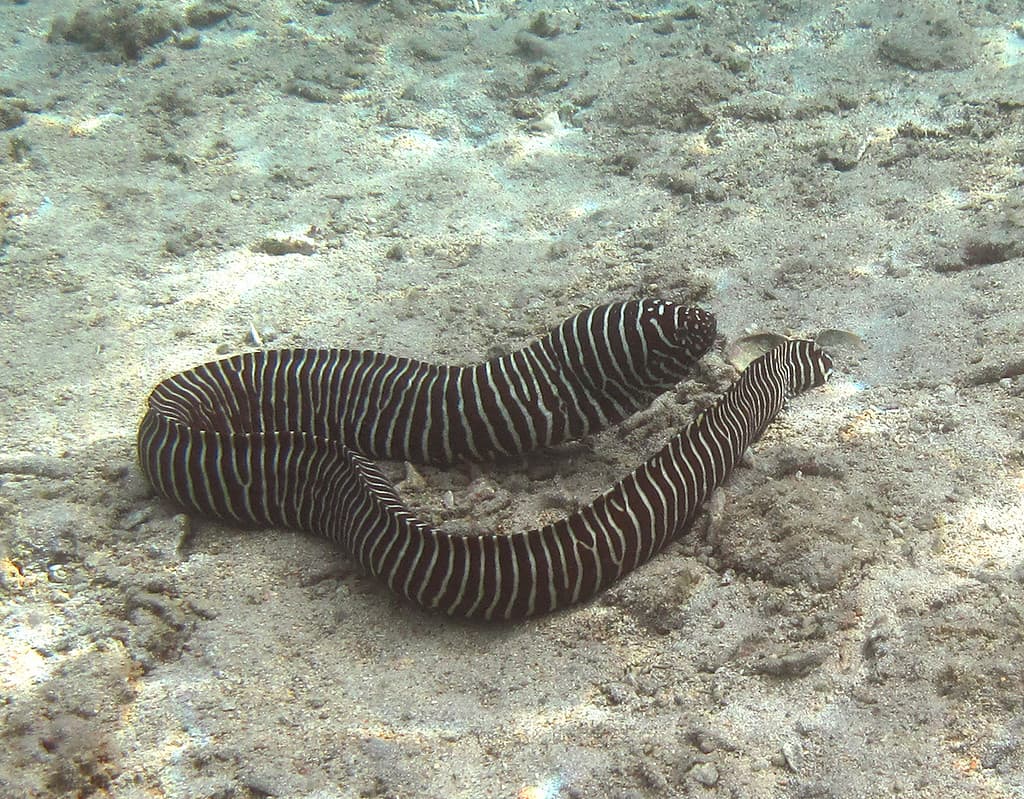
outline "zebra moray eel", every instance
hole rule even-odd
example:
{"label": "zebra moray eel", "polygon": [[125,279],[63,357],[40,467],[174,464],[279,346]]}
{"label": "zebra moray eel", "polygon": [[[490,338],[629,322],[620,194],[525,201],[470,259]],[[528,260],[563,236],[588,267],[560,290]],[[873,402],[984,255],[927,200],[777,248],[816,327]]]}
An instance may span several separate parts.
{"label": "zebra moray eel", "polygon": [[166,379],[154,389],[137,437],[141,464],[157,493],[191,510],[244,524],[277,525],[309,530],[338,541],[361,566],[408,600],[456,617],[509,620],[540,614],[587,599],[647,560],[690,524],[703,503],[780,411],[787,397],[826,381],[833,367],[830,358],[810,341],[792,340],[754,361],[721,399],[691,422],[658,453],[582,510],[543,528],[510,534],[459,535],[436,529],[414,517],[370,457],[442,463],[514,453],[579,436],[624,418],[674,383],[711,346],[716,330],[710,313],[650,299],[599,307],[578,314],[522,350],[469,367],[438,366],[370,351],[332,350],[285,350],[250,353],[207,364]]}

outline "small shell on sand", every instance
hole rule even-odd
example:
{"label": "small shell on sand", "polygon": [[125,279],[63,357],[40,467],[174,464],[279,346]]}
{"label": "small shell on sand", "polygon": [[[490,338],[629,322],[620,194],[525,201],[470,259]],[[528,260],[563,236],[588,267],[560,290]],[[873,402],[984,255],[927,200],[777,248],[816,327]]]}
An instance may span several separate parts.
{"label": "small shell on sand", "polygon": [[755,359],[778,346],[786,341],[786,337],[779,334],[767,332],[762,332],[743,336],[737,339],[728,346],[726,352],[726,360],[738,370],[742,371]]}
{"label": "small shell on sand", "polygon": [[819,346],[828,351],[835,350],[862,351],[867,348],[862,339],[854,333],[839,329],[824,329],[815,336],[815,341]]}

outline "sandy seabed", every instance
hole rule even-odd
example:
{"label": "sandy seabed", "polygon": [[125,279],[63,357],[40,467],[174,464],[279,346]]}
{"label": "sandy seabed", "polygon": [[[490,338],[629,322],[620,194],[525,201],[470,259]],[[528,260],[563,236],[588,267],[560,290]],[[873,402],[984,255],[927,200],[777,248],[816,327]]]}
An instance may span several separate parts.
{"label": "sandy seabed", "polygon": [[[432,2],[64,3],[30,0],[0,7],[0,592],[2,599],[0,797],[677,797],[1024,797],[1024,10],[1019,3],[586,3]],[[134,460],[134,436],[148,390],[168,374],[225,353],[265,346],[360,346],[442,362],[467,362],[526,344],[581,307],[639,296],[659,296],[712,309],[723,340],[690,381],[626,424],[579,443],[510,463],[419,472],[399,485],[415,508],[454,529],[522,529],[587,502],[659,447],[735,376],[725,357],[755,332],[824,336],[840,367],[831,385],[795,400],[689,534],[592,603],[512,627],[457,624],[402,604],[327,542],[282,530],[244,532],[184,515],[152,495]]]}

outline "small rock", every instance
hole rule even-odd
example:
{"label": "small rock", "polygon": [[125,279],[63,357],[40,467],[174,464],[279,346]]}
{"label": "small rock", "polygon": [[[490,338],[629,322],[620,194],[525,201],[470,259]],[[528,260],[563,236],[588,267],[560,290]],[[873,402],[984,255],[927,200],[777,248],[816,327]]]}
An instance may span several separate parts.
{"label": "small rock", "polygon": [[521,30],[515,35],[514,40],[517,49],[521,54],[530,59],[535,60],[550,59],[554,51],[551,45],[548,41],[535,34],[525,30]]}
{"label": "small rock", "polygon": [[1024,245],[1020,242],[1021,228],[1003,224],[984,230],[969,237],[962,244],[961,257],[963,264],[968,267],[983,266],[1002,263],[1020,257],[1024,252]]}
{"label": "small rock", "polygon": [[249,343],[261,348],[278,337],[278,330],[274,325],[257,318],[250,322],[247,339]]}
{"label": "small rock", "polygon": [[753,666],[753,671],[760,674],[783,678],[793,678],[804,677],[824,662],[827,653],[820,651],[812,651],[810,652],[793,652],[780,655],[771,654]]}
{"label": "small rock", "polygon": [[174,515],[173,520],[177,528],[177,537],[175,545],[175,552],[179,558],[183,558],[189,546],[193,533],[193,529],[190,516],[182,513]]}
{"label": "small rock", "polygon": [[532,133],[539,134],[555,134],[561,132],[564,128],[557,111],[551,111],[540,118],[530,123],[529,128]]}
{"label": "small rock", "polygon": [[23,124],[25,120],[23,108],[9,99],[0,100],[0,130],[8,130],[14,128]]}
{"label": "small rock", "polygon": [[829,164],[838,171],[849,171],[857,165],[862,157],[865,146],[863,142],[856,137],[848,133],[841,133],[819,144],[818,162]]}
{"label": "small rock", "polygon": [[69,478],[73,471],[68,464],[61,459],[51,456],[35,454],[0,455],[0,474],[28,475],[59,480]]}
{"label": "small rock", "polygon": [[922,71],[949,69],[966,65],[975,59],[978,43],[974,31],[952,14],[923,5],[915,9],[915,4],[909,4],[910,8],[881,40],[878,47],[879,53],[892,62],[911,69]]}
{"label": "small rock", "polygon": [[654,763],[644,760],[638,765],[638,775],[643,781],[649,789],[657,794],[666,794],[670,791],[670,786],[668,781]]}
{"label": "small rock", "polygon": [[664,35],[673,33],[675,30],[674,22],[670,16],[663,16],[654,23],[652,30],[656,33]]}
{"label": "small rock", "polygon": [[625,686],[620,683],[614,682],[607,682],[600,685],[599,689],[606,698],[609,704],[615,706],[621,705],[628,700],[629,694]]}
{"label": "small rock", "polygon": [[689,773],[697,782],[706,787],[712,787],[716,785],[719,779],[719,773],[715,765],[711,763],[699,763],[692,768]]}
{"label": "small rock", "polygon": [[470,483],[467,491],[469,500],[475,505],[486,502],[493,499],[497,493],[497,489],[490,481],[485,478],[478,478]]}
{"label": "small rock", "polygon": [[115,61],[125,60],[138,61],[144,50],[169,38],[173,33],[184,29],[186,22],[175,12],[161,7],[145,6],[128,3],[110,3],[96,4],[92,7],[78,9],[70,21],[59,15],[52,20],[48,41],[54,42],[60,39],[82,45],[90,52],[105,52]]}
{"label": "small rock", "polygon": [[190,50],[197,49],[201,43],[201,34],[197,31],[189,31],[174,36],[174,43],[179,49],[186,50]]}
{"label": "small rock", "polygon": [[422,475],[412,463],[406,462],[404,479],[395,487],[404,492],[417,492],[425,490],[428,487],[426,481]]}
{"label": "small rock", "polygon": [[216,0],[200,0],[200,2],[193,3],[185,10],[185,18],[189,25],[198,29],[206,28],[214,25],[230,16],[233,12],[230,4]]}
{"label": "small rock", "polygon": [[429,37],[413,36],[407,42],[407,46],[414,57],[422,61],[435,62],[439,62],[443,60],[445,55]]}
{"label": "small rock", "polygon": [[804,759],[803,751],[799,744],[788,742],[782,745],[781,751],[782,757],[786,767],[791,771],[795,773],[799,772],[803,767]]}
{"label": "small rock", "polygon": [[306,235],[282,234],[275,234],[264,238],[252,246],[253,251],[275,256],[293,254],[312,255],[316,248],[316,242]]}
{"label": "small rock", "polygon": [[126,530],[130,530],[148,521],[152,518],[153,509],[150,507],[145,507],[136,510],[126,516],[121,524],[121,529]]}
{"label": "small rock", "polygon": [[544,38],[553,38],[557,36],[561,33],[561,29],[551,18],[546,11],[540,11],[532,20],[529,27],[529,32],[537,36]]}

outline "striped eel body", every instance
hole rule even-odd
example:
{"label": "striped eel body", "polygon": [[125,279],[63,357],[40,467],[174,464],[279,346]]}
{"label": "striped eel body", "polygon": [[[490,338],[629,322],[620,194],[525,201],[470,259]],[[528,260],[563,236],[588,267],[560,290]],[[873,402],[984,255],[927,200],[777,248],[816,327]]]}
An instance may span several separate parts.
{"label": "striped eel body", "polygon": [[650,300],[603,306],[578,314],[523,350],[470,367],[437,366],[369,351],[287,350],[250,353],[197,367],[161,382],[153,392],[137,438],[142,467],[158,492],[188,509],[244,524],[277,525],[309,530],[335,540],[370,573],[409,600],[453,616],[508,620],[544,613],[588,598],[647,560],[689,525],[701,506],[793,394],[825,382],[831,370],[831,359],[810,341],[790,341],[752,363],[721,399],[673,438],[665,448],[578,513],[542,528],[508,535],[461,535],[434,528],[412,516],[371,457],[442,463],[514,453],[576,437],[622,419],[678,380],[714,341],[714,318],[705,312]]}

